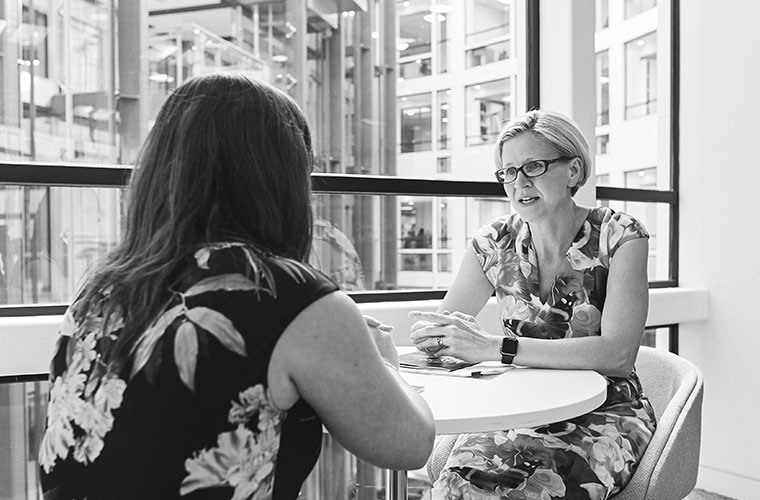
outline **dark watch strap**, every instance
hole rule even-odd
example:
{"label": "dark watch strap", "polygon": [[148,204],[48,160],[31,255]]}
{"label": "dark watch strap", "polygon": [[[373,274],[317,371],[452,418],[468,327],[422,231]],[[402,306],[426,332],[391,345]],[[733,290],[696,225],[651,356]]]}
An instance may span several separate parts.
{"label": "dark watch strap", "polygon": [[501,362],[504,364],[512,364],[513,360],[517,353],[518,342],[517,338],[513,337],[509,337],[505,336],[502,342],[501,351]]}

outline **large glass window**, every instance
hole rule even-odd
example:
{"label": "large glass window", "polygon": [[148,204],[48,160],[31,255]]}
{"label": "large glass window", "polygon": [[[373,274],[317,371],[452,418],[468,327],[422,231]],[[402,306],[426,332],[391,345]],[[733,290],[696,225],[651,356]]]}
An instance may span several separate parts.
{"label": "large glass window", "polygon": [[[218,70],[238,71],[271,83],[292,95],[301,104],[315,131],[315,171],[336,174],[362,174],[489,182],[480,186],[440,185],[442,197],[428,199],[431,210],[417,215],[431,233],[430,246],[413,250],[429,252],[429,257],[415,257],[415,279],[407,283],[392,277],[405,266],[398,238],[403,220],[400,202],[393,196],[334,195],[320,210],[322,224],[315,228],[315,259],[331,269],[361,266],[363,279],[340,275],[346,290],[368,290],[442,287],[434,272],[450,273],[470,232],[484,221],[470,208],[467,216],[478,220],[466,225],[449,222],[454,214],[461,215],[462,195],[490,193],[505,207],[498,186],[491,186],[492,155],[488,147],[504,120],[524,104],[512,89],[522,64],[513,37],[522,35],[513,0],[369,2],[365,12],[357,2],[353,9],[318,12],[299,2],[263,1],[232,6],[202,5],[192,0],[128,2],[101,0],[0,0],[0,58],[4,61],[0,91],[0,161],[51,162],[60,166],[41,183],[33,173],[17,182],[0,171],[0,302],[8,306],[67,304],[87,268],[118,242],[122,230],[123,186],[129,170],[112,173],[106,167],[132,163],[163,102],[170,93],[190,77]],[[453,40],[483,56],[483,62],[503,60],[489,83],[467,72],[479,70],[451,50]],[[74,163],[103,168],[104,178],[88,186],[87,177],[69,177],[65,170]],[[382,245],[367,245],[357,234],[388,225],[376,242],[388,239],[388,251]],[[335,249],[332,235],[346,234],[356,253]],[[446,80],[413,77],[445,73]],[[396,135],[398,147],[389,147],[388,138]],[[404,183],[392,188],[403,195]],[[446,202],[447,189],[457,194]],[[473,144],[484,144],[481,149],[466,148]]]}
{"label": "large glass window", "polygon": [[[670,14],[670,9],[658,7],[656,1],[609,0],[609,22],[603,33],[595,34],[595,47],[597,54],[597,90],[596,159],[597,190],[600,203],[629,213],[640,219],[650,233],[650,279],[659,286],[674,284],[677,276],[676,259],[673,248],[675,229],[673,220],[676,208],[675,188],[672,184],[671,130],[673,117],[670,107],[671,76],[669,52],[658,56],[658,50],[670,50],[669,44],[662,41],[670,39],[670,23],[661,18]],[[598,0],[596,9],[605,8]],[[606,15],[597,9],[597,17]]]}
{"label": "large glass window", "polygon": [[470,85],[465,88],[466,136],[466,142],[467,146],[482,144],[492,144],[496,139],[501,128],[512,116],[511,79],[507,78],[498,80]]}

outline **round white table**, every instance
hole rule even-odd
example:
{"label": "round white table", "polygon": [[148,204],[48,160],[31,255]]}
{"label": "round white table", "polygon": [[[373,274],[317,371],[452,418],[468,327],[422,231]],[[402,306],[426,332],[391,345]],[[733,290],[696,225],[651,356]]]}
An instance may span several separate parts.
{"label": "round white table", "polygon": [[[502,374],[477,377],[460,377],[449,375],[435,375],[401,371],[402,377],[411,385],[423,387],[421,394],[430,407],[435,420],[436,434],[452,434],[471,433],[539,426],[572,418],[596,409],[605,401],[607,385],[603,376],[591,370],[568,370],[516,367]],[[389,499],[407,499],[406,471],[391,471]],[[399,348],[400,353],[409,352],[412,348]]]}
{"label": "round white table", "polygon": [[606,397],[606,381],[600,374],[589,370],[562,370],[516,367],[504,373],[479,377],[457,377],[449,375],[431,375],[402,371],[402,377],[411,385],[424,387],[421,394],[430,407],[435,418],[436,434],[454,434],[491,431],[515,428],[532,427],[568,419],[589,412],[602,404]]}

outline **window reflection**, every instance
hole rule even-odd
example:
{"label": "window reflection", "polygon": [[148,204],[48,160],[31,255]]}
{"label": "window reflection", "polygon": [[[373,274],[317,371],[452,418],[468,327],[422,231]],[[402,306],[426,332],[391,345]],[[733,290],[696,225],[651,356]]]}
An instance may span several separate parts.
{"label": "window reflection", "polygon": [[490,144],[494,143],[502,126],[512,117],[511,79],[507,78],[499,80],[470,85],[465,88],[466,122],[466,145]]}
{"label": "window reflection", "polygon": [[431,43],[433,27],[445,22],[446,16],[442,13],[430,11],[430,0],[408,0],[403,2],[398,2],[397,7],[399,11],[398,21],[399,25],[399,37],[397,41],[397,47],[399,59],[399,77],[403,79],[413,78],[432,75]]}
{"label": "window reflection", "polygon": [[401,137],[400,149],[401,153],[420,151],[428,151],[432,149],[432,109],[431,96],[429,93],[406,96],[399,97],[399,108],[400,112],[399,116]]}
{"label": "window reflection", "polygon": [[596,125],[599,126],[609,124],[609,118],[610,101],[609,90],[610,82],[609,59],[609,51],[605,50],[596,54],[597,88]]}
{"label": "window reflection", "polygon": [[657,112],[657,39],[656,32],[651,32],[625,44],[626,62],[626,118],[630,119]]}
{"label": "window reflection", "polygon": [[14,500],[43,498],[39,486],[37,453],[44,430],[49,389],[48,381],[34,382],[17,382],[0,380],[0,465],[0,497]]}
{"label": "window reflection", "polygon": [[626,19],[637,15],[648,10],[655,8],[657,4],[657,0],[624,0],[624,13]]}
{"label": "window reflection", "polygon": [[466,53],[466,67],[474,67],[508,59],[512,57],[511,50],[512,45],[511,32],[511,18],[512,2],[508,0],[469,0],[467,4],[466,17],[467,26],[465,35]]}
{"label": "window reflection", "polygon": [[39,304],[68,302],[75,293],[79,278],[107,251],[115,246],[121,235],[122,190],[102,188],[64,188],[42,187],[0,186],[0,304]]}
{"label": "window reflection", "polygon": [[[398,290],[444,288],[451,283],[454,268],[463,257],[472,234],[490,219],[510,213],[510,207],[506,199],[410,196],[375,196],[320,194],[315,196],[315,239],[311,262],[335,280],[345,290]],[[366,213],[375,214],[381,222],[367,227]]]}

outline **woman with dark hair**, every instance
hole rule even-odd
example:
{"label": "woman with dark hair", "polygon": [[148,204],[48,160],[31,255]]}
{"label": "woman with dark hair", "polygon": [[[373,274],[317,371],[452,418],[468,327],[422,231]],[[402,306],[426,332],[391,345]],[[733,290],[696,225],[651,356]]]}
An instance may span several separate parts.
{"label": "woman with dark hair", "polygon": [[216,74],[193,78],[177,89],[164,104],[142,150],[130,183],[126,230],[123,241],[92,271],[66,314],[51,367],[51,389],[46,431],[39,450],[45,499],[169,499],[174,498],[295,499],[319,454],[323,424],[350,452],[381,467],[408,469],[423,465],[432,447],[434,430],[430,411],[420,396],[397,375],[398,356],[388,334],[376,326],[370,328],[350,298],[307,263],[312,233],[310,176],[312,155],[310,131],[300,109],[284,92],[241,75]]}
{"label": "woman with dark hair", "polygon": [[[634,367],[647,316],[648,299],[647,284],[648,232],[632,216],[603,207],[584,207],[572,199],[591,173],[591,159],[587,143],[575,122],[556,112],[536,109],[518,117],[505,126],[497,140],[495,176],[509,198],[514,212],[486,223],[473,238],[454,281],[436,313],[411,312],[416,320],[411,337],[418,349],[473,361],[492,360],[534,367],[596,370],[607,378],[607,399],[599,409],[570,420],[540,427],[459,436],[437,447],[451,452],[432,492],[434,500],[555,498],[585,500],[603,500],[619,492],[629,482],[651,438],[656,425],[654,412],[642,389]],[[502,328],[499,332],[486,332],[474,319],[494,291],[500,304]]]}

